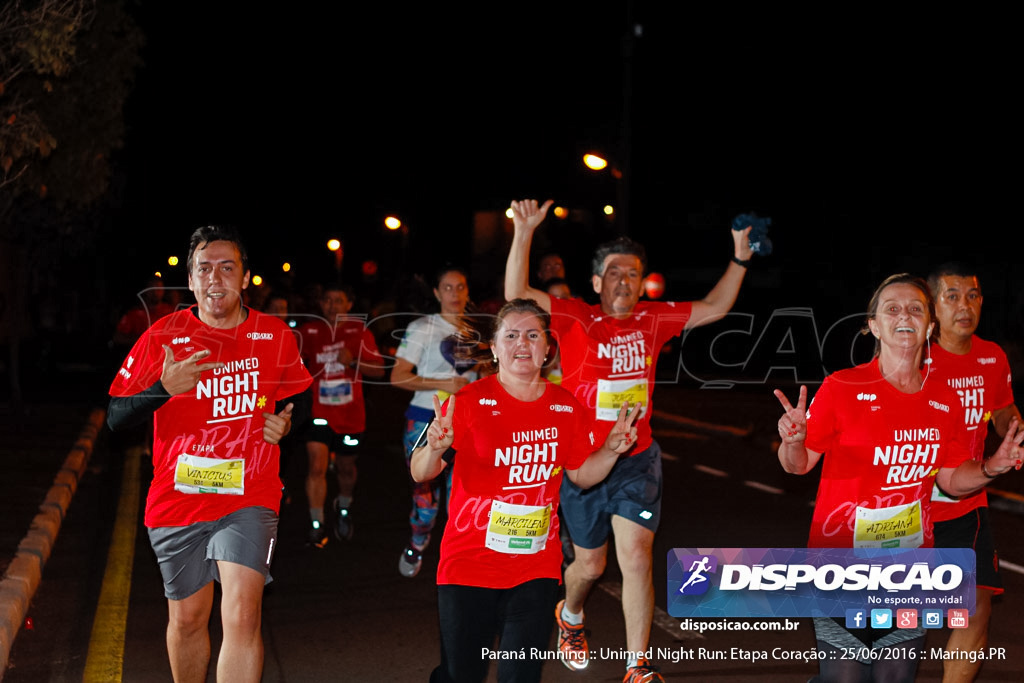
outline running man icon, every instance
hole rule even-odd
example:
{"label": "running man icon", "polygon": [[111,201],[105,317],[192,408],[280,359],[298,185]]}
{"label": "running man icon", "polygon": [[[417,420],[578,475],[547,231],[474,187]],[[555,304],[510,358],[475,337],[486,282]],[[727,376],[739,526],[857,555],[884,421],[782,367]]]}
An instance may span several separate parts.
{"label": "running man icon", "polygon": [[702,586],[703,590],[686,590],[691,586],[709,581],[703,572],[714,571],[714,567],[709,566],[710,556],[704,555],[698,560],[694,560],[689,569],[690,575],[684,583],[679,587],[679,592],[683,594],[692,594],[696,592],[703,593],[706,588]]}

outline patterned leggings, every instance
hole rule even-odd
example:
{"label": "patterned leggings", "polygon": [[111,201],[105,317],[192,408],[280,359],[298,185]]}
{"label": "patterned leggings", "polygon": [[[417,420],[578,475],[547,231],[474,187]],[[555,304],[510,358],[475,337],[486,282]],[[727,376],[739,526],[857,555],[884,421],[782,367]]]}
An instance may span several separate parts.
{"label": "patterned leggings", "polygon": [[[427,545],[436,519],[442,495],[442,484],[445,488],[444,492],[450,491],[451,466],[441,475],[430,481],[422,482],[412,481],[412,508],[409,518],[412,535],[412,545],[420,550]],[[407,420],[404,438],[406,465],[409,466],[412,450],[419,436],[428,425],[428,421]]]}

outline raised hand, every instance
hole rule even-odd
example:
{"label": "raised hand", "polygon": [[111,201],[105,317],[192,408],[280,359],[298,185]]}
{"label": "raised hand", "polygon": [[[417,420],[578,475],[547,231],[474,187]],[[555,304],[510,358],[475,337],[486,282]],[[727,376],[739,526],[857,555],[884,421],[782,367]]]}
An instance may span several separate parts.
{"label": "raised hand", "polygon": [[433,399],[435,418],[429,426],[427,434],[429,446],[436,451],[443,451],[452,445],[454,439],[453,424],[453,419],[455,396],[451,395],[448,399],[446,415],[442,415],[441,403],[435,394]]}
{"label": "raised hand", "polygon": [[1024,462],[1024,448],[1020,445],[1024,439],[1024,430],[1018,430],[1019,421],[1015,416],[1009,423],[1006,434],[997,450],[984,464],[985,468],[991,476],[1005,473],[1012,469],[1020,470]]}
{"label": "raised hand", "polygon": [[731,230],[732,235],[734,242],[734,256],[738,259],[743,260],[747,260],[751,259],[754,253],[750,246],[749,234],[754,226],[748,225],[742,230]]}
{"label": "raised hand", "polygon": [[800,443],[806,438],[806,408],[807,390],[805,385],[801,385],[798,401],[796,407],[792,406],[782,391],[777,389],[774,392],[785,411],[778,424],[779,433],[783,443]]}
{"label": "raised hand", "polygon": [[526,199],[519,201],[512,201],[511,206],[513,213],[513,223],[515,231],[525,230],[531,233],[542,223],[546,216],[548,210],[554,201],[550,199],[543,203],[540,207],[535,199]]}
{"label": "raised hand", "polygon": [[605,446],[614,452],[620,454],[626,452],[636,443],[637,435],[636,421],[642,410],[642,404],[629,405],[628,401],[624,401],[620,408],[617,419],[606,439]]}
{"label": "raised hand", "polygon": [[220,368],[225,365],[221,362],[199,363],[199,361],[209,356],[211,352],[207,350],[198,351],[182,361],[175,361],[173,351],[170,346],[165,344],[163,347],[165,355],[160,381],[166,391],[172,396],[182,394],[190,391],[196,387],[203,371]]}

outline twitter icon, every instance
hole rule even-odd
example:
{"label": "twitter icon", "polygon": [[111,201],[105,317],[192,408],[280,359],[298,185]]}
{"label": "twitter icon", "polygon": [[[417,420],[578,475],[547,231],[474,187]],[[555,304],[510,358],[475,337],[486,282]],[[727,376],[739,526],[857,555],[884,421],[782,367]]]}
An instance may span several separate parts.
{"label": "twitter icon", "polygon": [[881,629],[892,627],[892,611],[889,609],[871,609],[871,624],[872,628]]}

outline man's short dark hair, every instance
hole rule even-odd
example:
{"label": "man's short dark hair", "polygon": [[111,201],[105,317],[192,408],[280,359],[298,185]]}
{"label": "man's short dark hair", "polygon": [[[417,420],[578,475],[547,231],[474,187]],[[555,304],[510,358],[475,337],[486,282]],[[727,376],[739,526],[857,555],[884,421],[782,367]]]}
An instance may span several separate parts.
{"label": "man's short dark hair", "polygon": [[933,268],[927,278],[927,283],[933,294],[937,296],[941,277],[975,277],[979,279],[979,291],[980,289],[980,280],[977,268],[971,264],[960,261],[950,261]]}
{"label": "man's short dark hair", "polygon": [[195,251],[201,246],[214,241],[226,241],[231,243],[237,248],[241,261],[243,273],[249,270],[249,263],[247,251],[236,228],[228,226],[209,225],[198,228],[191,234],[187,265],[188,271],[191,275]]}
{"label": "man's short dark hair", "polygon": [[608,256],[615,254],[627,254],[636,256],[640,261],[645,272],[647,264],[645,247],[623,235],[615,239],[599,245],[595,251],[592,264],[592,273],[600,278],[603,274],[604,263]]}
{"label": "man's short dark hair", "polygon": [[324,284],[322,288],[321,297],[325,297],[328,292],[341,292],[347,297],[349,301],[354,303],[355,299],[355,291],[353,286],[347,283],[335,281]]}

